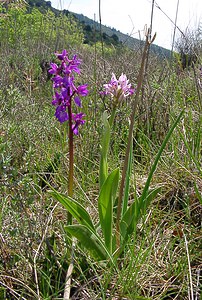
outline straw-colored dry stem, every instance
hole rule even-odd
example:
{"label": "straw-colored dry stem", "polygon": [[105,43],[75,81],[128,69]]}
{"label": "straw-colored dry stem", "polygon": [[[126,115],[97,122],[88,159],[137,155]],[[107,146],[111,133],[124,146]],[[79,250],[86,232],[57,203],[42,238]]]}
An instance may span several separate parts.
{"label": "straw-colored dry stem", "polygon": [[146,35],[146,36],[146,38],[145,45],[143,53],[141,65],[138,78],[137,87],[135,95],[135,99],[134,99],[132,111],[130,119],[130,124],[129,131],[128,140],[125,157],[121,181],[119,193],[118,204],[117,210],[116,229],[116,245],[118,250],[120,247],[120,221],[122,206],[124,188],[127,169],[129,157],[130,149],[132,141],[133,131],[135,116],[139,99],[139,96],[143,81],[144,75],[145,64],[149,47],[151,43],[155,39],[155,35],[151,42],[149,39],[150,33],[149,29]]}

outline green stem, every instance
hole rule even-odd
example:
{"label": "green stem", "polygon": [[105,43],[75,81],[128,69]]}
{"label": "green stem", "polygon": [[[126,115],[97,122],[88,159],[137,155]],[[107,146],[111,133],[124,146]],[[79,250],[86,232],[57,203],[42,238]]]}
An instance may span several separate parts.
{"label": "green stem", "polygon": [[115,115],[116,111],[116,106],[114,105],[112,110],[110,118],[109,119],[109,123],[111,129],[114,122]]}

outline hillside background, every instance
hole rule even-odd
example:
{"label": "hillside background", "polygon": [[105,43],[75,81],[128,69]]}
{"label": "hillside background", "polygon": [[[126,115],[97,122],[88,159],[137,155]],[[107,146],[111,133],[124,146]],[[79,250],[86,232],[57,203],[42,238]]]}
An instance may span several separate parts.
{"label": "hillside background", "polygon": [[[75,19],[79,22],[83,29],[85,40],[84,38],[84,43],[89,44],[93,44],[98,41],[101,41],[108,45],[120,46],[126,46],[131,49],[135,49],[142,48],[144,42],[131,36],[125,34],[113,28],[103,25],[102,24],[100,29],[100,23],[91,19],[87,17],[82,14],[78,14],[67,10],[60,11],[56,9],[51,6],[51,1],[39,0],[28,0],[27,2],[31,8],[36,7],[44,13],[47,9],[51,9],[57,16],[62,13],[66,15],[71,15],[75,17]],[[158,56],[169,58],[170,56],[170,50],[164,48],[154,44],[151,44],[151,51],[155,54],[160,55]]]}

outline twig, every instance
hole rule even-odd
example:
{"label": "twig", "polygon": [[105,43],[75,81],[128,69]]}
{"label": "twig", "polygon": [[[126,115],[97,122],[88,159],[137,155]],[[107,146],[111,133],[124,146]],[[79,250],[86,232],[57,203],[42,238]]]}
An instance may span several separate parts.
{"label": "twig", "polygon": [[[16,282],[23,286],[32,293],[35,298],[37,297],[37,295],[29,286],[25,284],[20,280],[11,276],[5,275],[0,275],[0,278],[6,278],[12,280],[14,282]],[[20,295],[10,287],[1,281],[0,280],[0,284],[10,290],[10,293],[14,295],[19,296],[17,299],[28,300],[25,298],[21,295]]]}
{"label": "twig", "polygon": [[151,40],[150,35],[150,29],[149,29],[146,34],[146,39],[143,53],[142,58],[141,66],[140,69],[137,82],[137,87],[133,104],[132,113],[131,112],[128,140],[125,157],[124,164],[122,172],[122,176],[120,186],[118,202],[117,209],[116,230],[116,244],[118,250],[120,247],[120,222],[122,206],[124,188],[125,184],[125,180],[127,169],[129,157],[130,150],[132,139],[134,124],[136,111],[139,100],[139,96],[143,81],[144,77],[145,64],[150,44],[154,41],[156,34]]}
{"label": "twig", "polygon": [[200,291],[200,287],[199,289],[200,281],[200,269],[199,269],[195,272],[197,272],[197,278],[196,287],[196,291],[195,296],[196,294],[195,300],[199,300],[200,294],[199,295]]}
{"label": "twig", "polygon": [[171,56],[171,63],[172,61],[173,56],[173,52],[175,41],[176,32],[177,26],[177,22],[178,12],[179,4],[179,0],[178,0],[177,4],[176,13],[174,26],[173,39],[172,43]]}
{"label": "twig", "polygon": [[185,233],[184,235],[184,231],[183,234],[185,242],[185,246],[187,254],[187,258],[189,271],[189,278],[190,286],[191,296],[191,300],[194,300],[193,285],[192,279],[191,268],[190,259],[188,245],[187,239]]}
{"label": "twig", "polygon": [[34,273],[36,285],[37,292],[38,298],[38,300],[41,300],[39,286],[37,271],[37,267],[36,263],[39,252],[44,241],[48,230],[48,226],[52,219],[52,215],[54,211],[58,204],[56,204],[51,211],[47,221],[46,227],[40,243],[36,251],[34,258]]}
{"label": "twig", "polygon": [[76,243],[76,239],[73,238],[72,243],[71,260],[71,261],[68,268],[66,276],[65,285],[63,300],[68,300],[70,299],[71,285],[71,281],[72,275],[74,264],[74,251]]}
{"label": "twig", "polygon": [[10,294],[17,299],[20,299],[25,300],[27,299],[22,296],[9,286],[3,282],[0,281],[0,285],[4,287],[8,290],[9,290]]}
{"label": "twig", "polygon": [[178,30],[183,36],[184,38],[185,36],[184,32],[175,24],[175,22],[165,13],[166,12],[162,10],[160,6],[156,3],[156,0],[155,2],[155,6],[165,15],[174,26],[176,26],[176,27]]}
{"label": "twig", "polygon": [[104,45],[103,41],[102,28],[101,12],[101,0],[99,0],[99,17],[100,31],[101,45],[102,49],[101,47],[102,51],[102,58],[104,63],[103,67],[104,65],[104,72],[107,73],[105,72],[106,70],[104,55]]}

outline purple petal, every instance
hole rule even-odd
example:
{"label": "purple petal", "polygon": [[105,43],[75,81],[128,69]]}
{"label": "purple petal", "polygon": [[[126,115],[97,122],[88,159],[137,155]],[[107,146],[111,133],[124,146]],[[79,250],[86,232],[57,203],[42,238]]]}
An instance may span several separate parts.
{"label": "purple petal", "polygon": [[77,106],[81,107],[81,101],[79,97],[77,95],[75,98],[74,96],[74,101]]}
{"label": "purple petal", "polygon": [[66,107],[64,106],[59,106],[56,108],[55,117],[60,121],[58,122],[62,123],[68,120],[68,115],[66,111]]}
{"label": "purple petal", "polygon": [[115,100],[120,102],[122,101],[128,96],[133,94],[135,90],[131,88],[131,85],[125,74],[122,73],[118,80],[117,79],[114,73],[112,73],[111,81],[107,84],[105,84],[103,85],[104,89],[104,94],[107,95],[111,95]]}
{"label": "purple petal", "polygon": [[55,105],[60,105],[61,104],[63,99],[61,95],[62,94],[59,94],[56,90],[55,93],[53,97],[52,105],[57,106]]}
{"label": "purple petal", "polygon": [[61,52],[63,53],[55,53],[55,54],[59,60],[63,60],[67,59],[67,52],[65,49]]}
{"label": "purple petal", "polygon": [[84,96],[88,95],[89,91],[87,90],[87,86],[88,86],[86,83],[85,85],[81,85],[77,87],[77,93],[82,96]]}
{"label": "purple petal", "polygon": [[74,134],[78,135],[78,128],[79,126],[84,124],[85,122],[85,120],[81,119],[85,116],[84,113],[80,112],[82,113],[74,114],[72,114],[72,118],[75,123],[72,127]]}
{"label": "purple petal", "polygon": [[53,87],[56,88],[58,88],[62,86],[63,84],[63,78],[61,76],[57,75],[56,76],[52,78],[53,83]]}
{"label": "purple petal", "polygon": [[59,68],[57,65],[58,64],[52,63],[50,63],[50,67],[52,67],[47,71],[51,74],[54,75],[58,74]]}
{"label": "purple petal", "polygon": [[72,128],[74,134],[77,135],[79,134],[78,127],[79,126],[73,125]]}

